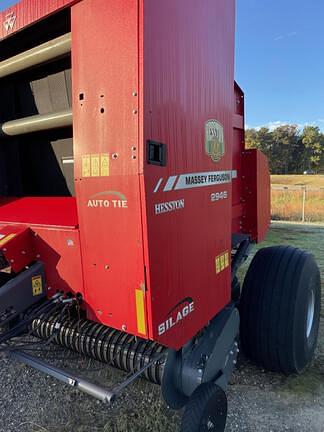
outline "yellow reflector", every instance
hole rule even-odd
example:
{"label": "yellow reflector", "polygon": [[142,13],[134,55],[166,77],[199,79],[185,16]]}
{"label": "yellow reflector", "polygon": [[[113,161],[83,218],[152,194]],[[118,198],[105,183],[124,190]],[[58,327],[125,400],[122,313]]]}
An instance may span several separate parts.
{"label": "yellow reflector", "polygon": [[144,298],[144,294],[142,290],[137,288],[136,293],[136,301],[137,321],[137,327],[138,333],[145,335],[146,335],[146,326],[145,313]]}

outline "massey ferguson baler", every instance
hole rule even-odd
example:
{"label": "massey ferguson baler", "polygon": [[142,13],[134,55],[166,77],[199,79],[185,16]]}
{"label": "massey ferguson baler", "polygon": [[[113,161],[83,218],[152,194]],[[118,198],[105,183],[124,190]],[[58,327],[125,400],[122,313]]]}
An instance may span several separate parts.
{"label": "massey ferguson baler", "polygon": [[[320,310],[320,274],[311,254],[286,246],[261,249],[253,259],[241,290],[237,272],[253,244],[264,240],[270,222],[270,186],[267,160],[259,151],[244,149],[244,95],[234,80],[235,1],[230,0],[22,0],[0,15],[0,314],[2,352],[107,402],[112,402],[122,389],[139,376],[161,385],[164,399],[171,408],[178,409],[186,406],[181,431],[224,431],[227,409],[225,390],[238,355],[240,341],[246,354],[265,368],[287,374],[302,372],[311,361],[317,341]],[[110,390],[53,366],[25,351],[19,337],[27,334],[51,341],[126,371],[126,380]]]}

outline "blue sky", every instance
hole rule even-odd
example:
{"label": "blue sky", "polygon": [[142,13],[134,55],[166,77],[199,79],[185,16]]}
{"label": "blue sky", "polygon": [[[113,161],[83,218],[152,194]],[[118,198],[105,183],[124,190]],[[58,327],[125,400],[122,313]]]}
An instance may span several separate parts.
{"label": "blue sky", "polygon": [[307,123],[319,125],[324,131],[324,0],[237,0],[237,17],[236,78],[246,93],[246,123],[250,126],[257,126],[279,122],[292,123],[303,125]]}
{"label": "blue sky", "polygon": [[[236,71],[236,79],[245,92],[246,96],[246,122],[248,126],[255,127],[268,124],[271,126],[282,123],[293,123],[301,125],[310,124],[319,125],[324,131],[324,0],[237,0]],[[8,6],[17,2],[16,0],[0,0],[0,9]]]}

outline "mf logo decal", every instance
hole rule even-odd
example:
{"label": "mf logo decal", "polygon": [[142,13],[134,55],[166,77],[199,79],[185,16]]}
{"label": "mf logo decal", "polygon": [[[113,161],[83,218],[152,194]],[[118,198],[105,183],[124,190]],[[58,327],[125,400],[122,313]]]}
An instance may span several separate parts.
{"label": "mf logo decal", "polygon": [[100,192],[93,195],[88,201],[87,206],[90,208],[117,208],[124,209],[128,208],[128,202],[126,196],[121,193],[117,191],[103,191],[105,192]]}
{"label": "mf logo decal", "polygon": [[208,120],[205,125],[205,149],[206,153],[210,156],[213,162],[219,162],[225,153],[224,129],[222,124],[215,120]]}
{"label": "mf logo decal", "polygon": [[181,301],[169,311],[167,319],[162,323],[158,327],[158,335],[160,336],[167,332],[173,327],[178,324],[185,318],[189,315],[195,311],[195,305],[193,300],[190,296]]}
{"label": "mf logo decal", "polygon": [[4,28],[7,33],[14,28],[16,21],[16,16],[14,12],[11,12],[5,16],[5,20],[3,23]]}

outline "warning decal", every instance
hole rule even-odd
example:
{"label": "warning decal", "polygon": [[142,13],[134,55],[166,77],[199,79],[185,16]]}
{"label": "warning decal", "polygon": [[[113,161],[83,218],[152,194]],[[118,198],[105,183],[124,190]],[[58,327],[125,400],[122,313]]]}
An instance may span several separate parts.
{"label": "warning decal", "polygon": [[86,155],[82,156],[82,178],[89,177],[108,177],[110,173],[110,169],[109,162],[110,162],[108,153],[101,154],[94,154]]}
{"label": "warning decal", "polygon": [[41,275],[36,276],[32,277],[32,284],[33,296],[35,296],[39,295],[43,293],[43,286],[42,279]]}
{"label": "warning decal", "polygon": [[215,258],[216,274],[218,274],[220,273],[228,267],[229,267],[229,252],[227,251],[223,253]]}

